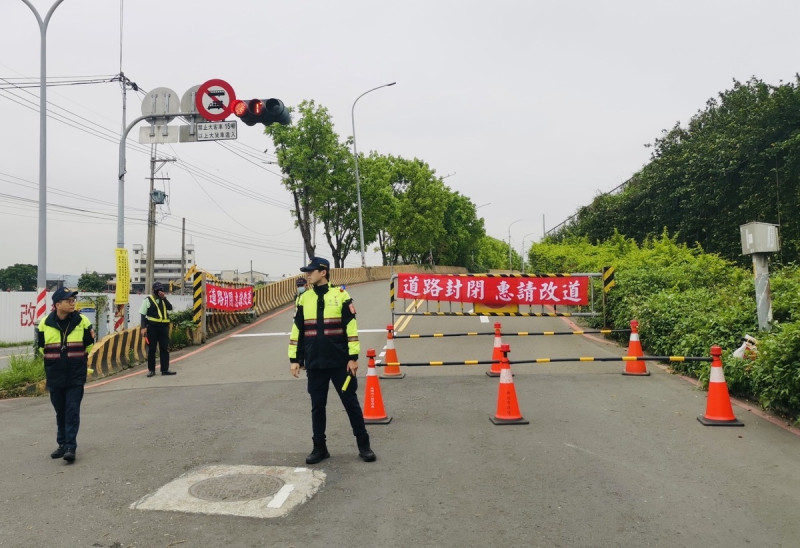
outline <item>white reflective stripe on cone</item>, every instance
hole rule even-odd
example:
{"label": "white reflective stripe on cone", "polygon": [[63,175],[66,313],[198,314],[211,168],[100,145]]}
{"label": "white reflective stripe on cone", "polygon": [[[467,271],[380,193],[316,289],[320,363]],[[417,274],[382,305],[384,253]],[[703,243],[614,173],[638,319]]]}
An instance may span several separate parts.
{"label": "white reflective stripe on cone", "polygon": [[726,383],[722,367],[718,367],[712,366],[711,368],[709,382],[712,383]]}

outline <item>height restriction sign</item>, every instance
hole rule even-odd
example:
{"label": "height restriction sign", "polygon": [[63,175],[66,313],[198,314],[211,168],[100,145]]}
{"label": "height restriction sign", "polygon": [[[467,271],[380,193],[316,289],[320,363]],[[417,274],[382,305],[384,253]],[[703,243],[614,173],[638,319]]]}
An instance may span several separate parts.
{"label": "height restriction sign", "polygon": [[212,79],[199,86],[195,99],[195,105],[199,114],[209,121],[223,121],[232,111],[233,105],[235,101],[235,94],[231,85],[220,79]]}

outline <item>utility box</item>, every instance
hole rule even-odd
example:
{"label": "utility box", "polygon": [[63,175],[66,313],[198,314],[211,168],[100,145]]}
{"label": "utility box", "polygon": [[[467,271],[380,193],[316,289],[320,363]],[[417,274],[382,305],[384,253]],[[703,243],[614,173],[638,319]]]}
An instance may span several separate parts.
{"label": "utility box", "polygon": [[751,222],[740,226],[740,231],[742,247],[742,253],[745,255],[751,255],[755,253],[763,253],[776,252],[780,250],[778,230],[778,225],[767,223],[755,222]]}

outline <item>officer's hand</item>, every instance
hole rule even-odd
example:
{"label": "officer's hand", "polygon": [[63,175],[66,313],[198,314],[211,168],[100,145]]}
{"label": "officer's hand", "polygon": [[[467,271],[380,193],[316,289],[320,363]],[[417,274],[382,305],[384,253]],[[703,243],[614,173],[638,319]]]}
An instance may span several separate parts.
{"label": "officer's hand", "polygon": [[299,376],[300,367],[299,363],[291,363],[291,373],[294,377],[298,378]]}
{"label": "officer's hand", "polygon": [[348,372],[354,376],[356,376],[356,375],[358,368],[358,362],[354,360],[352,360],[348,362],[347,367]]}

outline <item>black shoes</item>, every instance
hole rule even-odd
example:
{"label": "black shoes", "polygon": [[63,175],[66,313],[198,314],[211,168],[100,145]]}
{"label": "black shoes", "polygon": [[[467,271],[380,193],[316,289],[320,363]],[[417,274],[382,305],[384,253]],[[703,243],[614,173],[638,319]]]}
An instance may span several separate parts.
{"label": "black shoes", "polygon": [[161,374],[164,375],[176,375],[177,372],[175,371],[162,371]]}
{"label": "black shoes", "polygon": [[50,454],[51,458],[54,459],[62,458],[69,463],[75,462],[76,456],[76,450],[73,448],[67,448],[62,445],[55,450]]}
{"label": "black shoes", "polygon": [[306,464],[316,464],[325,459],[331,457],[327,449],[325,442],[316,442],[315,440],[313,449],[306,459]]}
{"label": "black shoes", "polygon": [[365,434],[357,436],[357,443],[359,451],[359,456],[366,462],[373,462],[377,459],[375,453],[371,450],[369,436],[368,434]]}
{"label": "black shoes", "polygon": [[146,377],[153,377],[155,375],[155,371],[148,371]]}

